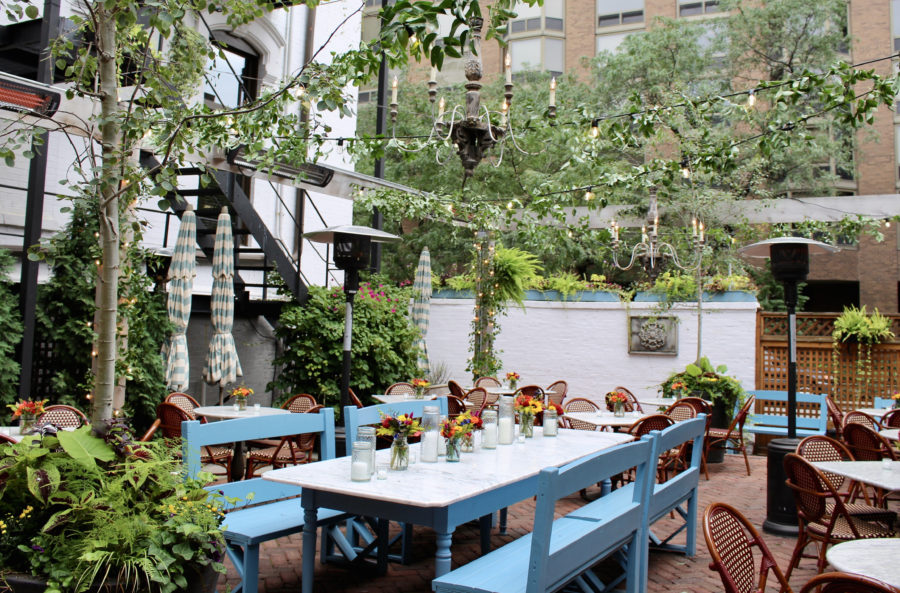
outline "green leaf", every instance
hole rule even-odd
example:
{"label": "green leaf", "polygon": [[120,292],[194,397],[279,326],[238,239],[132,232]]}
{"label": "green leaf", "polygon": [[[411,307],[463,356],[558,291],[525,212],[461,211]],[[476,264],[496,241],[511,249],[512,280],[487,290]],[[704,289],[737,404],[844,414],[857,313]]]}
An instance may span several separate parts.
{"label": "green leaf", "polygon": [[183,557],[185,560],[189,560],[193,557],[194,553],[189,543],[183,542],[173,546],[172,551],[173,553]]}
{"label": "green leaf", "polygon": [[25,8],[25,13],[28,18],[32,19],[36,19],[39,15],[39,11],[37,7],[33,5],[30,5]]}
{"label": "green leaf", "polygon": [[716,373],[722,374],[726,373],[728,369],[726,365],[722,364],[724,365],[719,365],[716,369]]}
{"label": "green leaf", "polygon": [[91,467],[96,466],[95,458],[104,461],[112,461],[115,457],[114,451],[102,440],[89,434],[90,426],[85,426],[73,432],[61,431],[57,435],[63,448],[72,458],[86,466]]}
{"label": "green leaf", "polygon": [[167,210],[170,208],[170,204],[169,200],[163,199],[164,200],[159,200],[157,204],[158,208],[163,211]]}
{"label": "green leaf", "polygon": [[697,377],[701,375],[703,371],[702,372],[701,368],[693,364],[686,365],[686,372],[693,377]]}

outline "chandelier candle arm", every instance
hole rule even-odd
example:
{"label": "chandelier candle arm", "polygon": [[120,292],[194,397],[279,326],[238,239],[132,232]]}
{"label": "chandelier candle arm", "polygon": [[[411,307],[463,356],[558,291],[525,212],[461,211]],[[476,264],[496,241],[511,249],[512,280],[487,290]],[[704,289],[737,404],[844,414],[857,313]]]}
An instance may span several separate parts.
{"label": "chandelier candle arm", "polygon": [[398,87],[398,79],[396,75],[393,79],[392,83],[390,111],[391,119],[392,123],[396,123],[397,115],[398,111],[397,110],[398,105],[397,101]]}
{"label": "chandelier candle arm", "polygon": [[557,83],[555,77],[553,77],[550,84],[549,97],[549,112],[548,114],[550,118],[555,118],[556,114],[556,91]]}
{"label": "chandelier candle arm", "polygon": [[433,66],[431,69],[431,74],[430,79],[428,83],[429,91],[428,90],[429,98],[429,102],[433,105],[435,101],[436,97],[437,89],[437,68]]}

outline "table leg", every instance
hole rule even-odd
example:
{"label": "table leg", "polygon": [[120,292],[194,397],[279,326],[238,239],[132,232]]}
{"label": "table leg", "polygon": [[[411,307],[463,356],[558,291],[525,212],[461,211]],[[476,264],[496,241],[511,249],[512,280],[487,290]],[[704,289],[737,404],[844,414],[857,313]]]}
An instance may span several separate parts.
{"label": "table leg", "polygon": [[482,555],[490,554],[491,548],[491,526],[494,515],[493,513],[480,517],[479,521],[481,545],[482,550],[481,551]]}
{"label": "table leg", "polygon": [[378,519],[377,525],[378,529],[376,536],[378,540],[377,555],[377,571],[379,575],[383,575],[387,574],[388,566],[389,546],[390,538],[389,529],[390,521],[385,519]]}
{"label": "table leg", "polygon": [[317,507],[305,508],[304,517],[304,524],[302,544],[302,593],[313,593],[316,554],[317,532]]}
{"label": "table leg", "polygon": [[[452,527],[450,532],[437,532],[437,549],[436,556],[435,577],[440,577],[451,572],[451,553],[450,548],[452,540]],[[307,593],[304,589],[303,593]]]}
{"label": "table leg", "polygon": [[507,510],[509,510],[505,507],[500,510],[499,525],[499,535],[507,535]]}
{"label": "table leg", "polygon": [[244,442],[234,442],[233,456],[231,466],[231,475],[232,481],[239,481],[243,479],[245,474],[244,451]]}

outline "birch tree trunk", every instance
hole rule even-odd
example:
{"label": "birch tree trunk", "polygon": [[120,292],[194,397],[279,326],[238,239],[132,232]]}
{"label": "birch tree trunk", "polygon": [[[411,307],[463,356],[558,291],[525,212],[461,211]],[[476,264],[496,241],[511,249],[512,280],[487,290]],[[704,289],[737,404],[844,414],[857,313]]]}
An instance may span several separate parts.
{"label": "birch tree trunk", "polygon": [[97,2],[94,6],[97,19],[99,90],[101,94],[101,142],[102,165],[100,198],[102,207],[100,211],[100,236],[102,256],[98,279],[100,285],[98,302],[99,316],[98,339],[98,369],[91,421],[94,428],[100,428],[103,420],[112,417],[117,351],[117,306],[119,266],[119,206],[116,194],[119,188],[113,180],[117,179],[122,157],[119,150],[118,111],[118,80],[116,59],[116,25],[112,12],[104,8],[103,3]]}

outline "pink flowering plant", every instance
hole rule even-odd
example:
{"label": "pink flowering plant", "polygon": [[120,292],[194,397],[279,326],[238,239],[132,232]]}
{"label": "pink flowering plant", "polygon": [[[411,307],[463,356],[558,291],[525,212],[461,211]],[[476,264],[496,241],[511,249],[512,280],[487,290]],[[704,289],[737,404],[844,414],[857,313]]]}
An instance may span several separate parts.
{"label": "pink flowering plant", "polygon": [[[275,361],[282,371],[267,389],[279,388],[284,394],[311,393],[327,405],[339,405],[340,382],[342,363],[344,321],[346,298],[342,286],[317,287],[311,285],[307,302],[302,306],[295,302],[283,306],[276,335],[285,341],[284,354]],[[354,302],[351,386],[354,392],[365,403],[368,394],[382,393],[393,383],[407,381],[409,377],[418,375],[417,353],[413,343],[420,332],[409,319],[408,304],[412,294],[411,288],[401,288],[381,276],[372,276],[362,281]]]}

